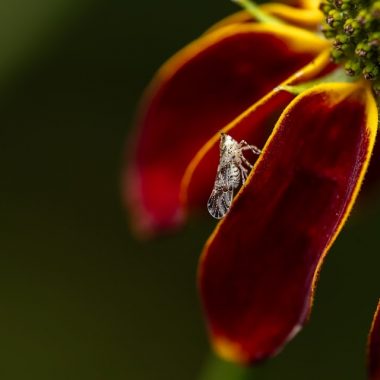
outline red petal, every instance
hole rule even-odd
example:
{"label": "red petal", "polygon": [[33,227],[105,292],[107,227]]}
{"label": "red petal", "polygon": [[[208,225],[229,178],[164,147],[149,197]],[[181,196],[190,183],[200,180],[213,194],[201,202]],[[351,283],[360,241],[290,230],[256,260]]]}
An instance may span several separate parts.
{"label": "red petal", "polygon": [[245,185],[236,198],[229,213],[217,227],[207,243],[200,264],[199,285],[211,335],[216,350],[225,358],[244,363],[254,363],[276,354],[299,330],[305,322],[309,313],[318,271],[325,255],[348,216],[361,184],[374,143],[377,127],[377,109],[371,91],[361,85],[335,83],[317,86],[296,98],[283,113]]}
{"label": "red petal", "polygon": [[[265,143],[273,130],[273,126],[287,105],[288,105],[295,96],[286,91],[276,90],[270,93],[256,103],[226,127],[223,131],[233,136],[237,141],[245,140],[261,148]],[[219,160],[219,149],[220,133],[218,132],[201,149],[190,163],[186,171],[182,182],[181,191],[181,200],[186,211],[199,211],[207,213],[206,205],[214,183],[216,170]],[[251,154],[248,159],[253,165],[258,156]]]}
{"label": "red petal", "polygon": [[368,372],[370,380],[380,380],[380,301],[379,301],[373,320],[369,336],[368,347]]}
{"label": "red petal", "polygon": [[326,45],[326,41],[308,32],[293,27],[283,26],[276,27],[260,24],[240,24],[223,28],[208,34],[186,48],[169,61],[160,71],[150,88],[145,100],[139,123],[139,135],[133,163],[126,177],[127,187],[125,191],[128,202],[134,212],[135,221],[143,232],[153,232],[159,229],[170,228],[180,223],[183,217],[179,201],[179,193],[180,181],[189,162],[201,146],[218,130],[295,71],[311,60]]}
{"label": "red petal", "polygon": [[[245,140],[259,147],[264,146],[273,129],[275,123],[278,118],[294,96],[285,91],[279,91],[278,89],[273,91],[253,105],[223,129],[224,132],[230,134],[238,141]],[[185,209],[194,211],[196,209],[207,212],[205,207],[212,188],[215,177],[215,169],[218,165],[220,132],[218,131],[199,151],[190,163],[185,173],[181,186],[181,199]],[[324,75],[336,67],[330,63],[330,50],[324,52],[306,66],[286,80],[282,85],[291,85],[308,82]],[[258,157],[253,155],[250,158],[252,165]]]}

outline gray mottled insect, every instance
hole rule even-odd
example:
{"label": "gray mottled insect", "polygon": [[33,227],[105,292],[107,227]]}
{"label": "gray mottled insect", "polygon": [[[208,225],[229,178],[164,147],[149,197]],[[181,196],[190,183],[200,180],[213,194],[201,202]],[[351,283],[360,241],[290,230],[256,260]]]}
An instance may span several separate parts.
{"label": "gray mottled insect", "polygon": [[207,204],[208,211],[215,219],[221,219],[229,210],[232,202],[234,190],[244,183],[248,175],[248,171],[247,167],[250,169],[254,166],[244,157],[243,152],[249,150],[256,154],[260,154],[261,150],[243,140],[239,143],[229,135],[221,132],[220,147],[220,155],[215,182],[213,189]]}

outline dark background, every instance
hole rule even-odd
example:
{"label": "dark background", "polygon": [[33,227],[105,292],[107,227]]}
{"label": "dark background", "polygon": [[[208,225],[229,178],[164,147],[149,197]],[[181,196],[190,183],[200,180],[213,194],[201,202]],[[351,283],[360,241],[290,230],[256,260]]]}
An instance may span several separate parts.
{"label": "dark background", "polygon": [[206,221],[192,221],[180,234],[145,243],[136,241],[128,230],[127,215],[121,204],[120,179],[125,142],[130,131],[135,108],[142,90],[161,63],[178,49],[198,35],[212,23],[236,8],[226,0],[160,1],[23,0],[0,0],[0,203],[0,379],[66,380],[70,379],[139,380],[232,380],[245,377],[256,379],[365,379],[365,339],[380,292],[380,201],[373,197],[361,203],[331,251],[322,272],[311,321],[301,334],[276,358],[256,370],[244,371],[211,359],[196,291],[195,276],[198,254],[213,225]]}

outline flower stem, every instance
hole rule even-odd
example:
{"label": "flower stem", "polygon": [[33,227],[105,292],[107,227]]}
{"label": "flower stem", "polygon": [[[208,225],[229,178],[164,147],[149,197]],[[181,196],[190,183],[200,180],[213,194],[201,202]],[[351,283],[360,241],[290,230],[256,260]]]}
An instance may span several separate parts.
{"label": "flower stem", "polygon": [[238,4],[239,5],[252,15],[256,20],[263,23],[272,24],[283,24],[281,21],[276,18],[271,16],[261,9],[258,5],[253,2],[249,0],[232,0],[233,2]]}

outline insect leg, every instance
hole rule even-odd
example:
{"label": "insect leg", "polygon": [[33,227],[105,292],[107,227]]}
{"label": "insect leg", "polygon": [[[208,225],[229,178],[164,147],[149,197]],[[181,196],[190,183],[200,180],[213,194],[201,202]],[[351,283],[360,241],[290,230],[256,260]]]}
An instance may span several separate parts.
{"label": "insect leg", "polygon": [[241,159],[251,170],[253,167],[253,166],[242,154]]}
{"label": "insect leg", "polygon": [[242,184],[244,184],[246,180],[248,175],[248,171],[244,166],[240,165],[239,166],[241,173]]}
{"label": "insect leg", "polygon": [[258,155],[261,154],[262,151],[260,149],[253,145],[248,144],[245,140],[242,140],[239,144],[239,145],[242,149],[243,150],[251,150],[253,153]]}

